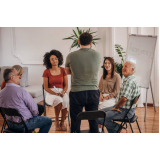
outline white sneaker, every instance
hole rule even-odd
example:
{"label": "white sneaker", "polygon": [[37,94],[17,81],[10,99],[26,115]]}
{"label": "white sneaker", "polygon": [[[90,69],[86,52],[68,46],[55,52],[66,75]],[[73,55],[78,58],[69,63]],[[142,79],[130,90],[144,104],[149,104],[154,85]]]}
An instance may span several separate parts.
{"label": "white sneaker", "polygon": [[102,128],[99,128],[99,133],[103,132],[102,131]]}

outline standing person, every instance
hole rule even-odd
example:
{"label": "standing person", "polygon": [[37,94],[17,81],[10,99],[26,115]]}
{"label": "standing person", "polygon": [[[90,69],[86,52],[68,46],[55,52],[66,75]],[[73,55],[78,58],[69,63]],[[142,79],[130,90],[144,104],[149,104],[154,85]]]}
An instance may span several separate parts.
{"label": "standing person", "polygon": [[[11,68],[14,69],[18,72],[18,74],[20,79],[21,79],[23,72],[23,68],[19,65],[15,65]],[[4,79],[1,85],[1,91],[6,85],[6,83]]]}
{"label": "standing person", "polygon": [[[100,94],[98,88],[98,72],[100,65],[100,54],[96,51],[92,49],[91,50],[92,42],[92,35],[86,32],[81,34],[79,39],[78,42],[80,46],[80,49],[76,51],[69,54],[66,59],[65,67],[67,74],[71,74],[71,89],[69,97],[70,97],[70,106],[71,126],[71,133],[74,132],[76,120],[77,115],[81,112],[84,106],[86,111],[91,111],[98,110],[99,98]],[[89,120],[90,130],[90,132],[98,132],[98,125],[97,120]],[[80,132],[80,123],[82,122],[79,122],[76,129],[76,132]]]}
{"label": "standing person", "polygon": [[[16,70],[14,69],[5,69],[3,75],[3,77],[6,83],[6,87],[2,90],[0,92],[0,107],[6,108],[10,108],[18,110],[22,117],[25,122],[26,125],[29,130],[33,130],[37,128],[40,128],[39,133],[48,133],[52,124],[52,120],[49,117],[41,116],[38,110],[38,107],[36,103],[29,93],[24,89],[19,86],[20,82],[20,76]],[[20,117],[14,116],[7,116],[6,114],[7,122],[8,126],[14,130],[19,130],[17,131],[23,132],[24,130],[24,125],[23,125]]]}
{"label": "standing person", "polygon": [[[44,71],[43,76],[43,80],[44,88],[46,91],[46,103],[50,105],[55,107],[55,111],[56,121],[55,120],[56,129],[57,131],[61,130],[66,131],[67,129],[64,123],[66,117],[67,111],[67,110],[69,107],[69,98],[66,92],[68,88],[68,80],[67,75],[64,68],[60,67],[63,63],[63,56],[59,51],[55,50],[51,50],[51,51],[46,53],[44,56],[43,62],[47,69]],[[61,109],[62,111],[62,120],[60,125],[59,123],[59,114]]]}
{"label": "standing person", "polygon": [[121,78],[119,74],[115,72],[115,66],[114,59],[110,57],[106,57],[104,60],[103,65],[103,74],[100,80],[99,85],[100,96],[99,100],[103,103],[99,105],[100,110],[101,109],[109,107],[115,105],[115,100],[119,92],[121,85]]}
{"label": "standing person", "polygon": [[[130,107],[131,101],[140,94],[140,89],[135,77],[134,73],[135,73],[136,66],[133,62],[127,61],[123,64],[122,73],[125,78],[118,94],[116,100],[116,104],[113,106],[106,108],[102,109],[106,114],[105,126],[108,131],[108,133],[115,133],[118,131],[120,124],[117,123],[112,121],[112,119],[117,118],[124,117],[124,116],[128,111],[128,110]],[[136,108],[136,104],[134,104],[130,110],[127,116],[129,118],[133,117]],[[102,125],[103,123],[103,119],[99,118],[98,123]]]}

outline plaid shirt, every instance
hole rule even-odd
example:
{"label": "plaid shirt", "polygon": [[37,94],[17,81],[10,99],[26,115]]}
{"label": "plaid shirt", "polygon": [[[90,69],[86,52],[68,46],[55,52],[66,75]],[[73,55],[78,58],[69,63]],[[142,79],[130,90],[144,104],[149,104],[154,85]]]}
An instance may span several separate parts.
{"label": "plaid shirt", "polygon": [[[127,100],[124,105],[121,106],[121,108],[129,109],[130,108],[130,104],[133,99],[140,94],[140,89],[138,84],[135,78],[134,74],[130,75],[123,80],[123,83],[117,96],[116,100],[116,104],[118,103],[121,97],[126,97],[127,99]],[[136,107],[136,104],[135,104],[131,107],[134,108]]]}

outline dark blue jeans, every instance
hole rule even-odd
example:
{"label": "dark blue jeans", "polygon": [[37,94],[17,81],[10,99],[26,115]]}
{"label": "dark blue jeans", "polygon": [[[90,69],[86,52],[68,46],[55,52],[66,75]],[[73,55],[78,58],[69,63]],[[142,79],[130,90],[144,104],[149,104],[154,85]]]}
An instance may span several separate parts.
{"label": "dark blue jeans", "polygon": [[[70,108],[71,126],[71,133],[73,133],[75,129],[76,119],[77,115],[81,112],[82,112],[84,106],[86,111],[91,111],[98,110],[99,100],[100,93],[99,90],[88,90],[86,91],[72,92],[71,91],[69,95],[70,99]],[[94,133],[98,133],[98,124],[97,120],[89,120],[90,130],[90,132]],[[81,122],[79,122],[76,128],[76,132],[80,132],[80,126]]]}
{"label": "dark blue jeans", "polygon": [[[48,133],[50,128],[52,124],[52,120],[48,117],[43,116],[42,118],[41,115],[42,115],[44,111],[44,107],[43,105],[39,105],[38,103],[38,108],[39,114],[38,116],[34,116],[34,117],[25,122],[27,127],[28,127],[29,130],[33,130],[37,128],[40,128],[39,133]],[[23,130],[25,129],[23,124],[21,125],[16,124],[12,123],[11,123],[7,121],[7,123],[9,126],[11,128],[15,130],[17,130],[21,132],[25,131]]]}
{"label": "dark blue jeans", "polygon": [[[25,122],[25,123],[28,128],[28,130],[33,130],[37,128],[40,128],[39,133],[48,133],[52,124],[52,122],[51,118],[43,116],[34,116],[34,117]],[[9,127],[15,130],[17,130],[21,132],[25,131],[24,130],[24,126],[22,123],[21,125],[8,122],[6,123],[10,126]]]}
{"label": "dark blue jeans", "polygon": [[[128,111],[128,109],[120,108],[119,108],[122,112],[122,113],[118,111],[116,111],[110,110],[116,106],[111,106],[113,107],[110,107],[102,109],[100,109],[106,113],[105,126],[108,131],[108,133],[116,133],[120,125],[120,124],[117,123],[112,121],[112,119],[117,118],[117,119],[119,118],[123,118],[124,116]],[[128,118],[130,118],[134,115],[135,111],[135,108],[132,108],[127,115],[128,115]],[[103,123],[104,119],[100,118],[99,117],[98,122],[99,124],[103,125]]]}

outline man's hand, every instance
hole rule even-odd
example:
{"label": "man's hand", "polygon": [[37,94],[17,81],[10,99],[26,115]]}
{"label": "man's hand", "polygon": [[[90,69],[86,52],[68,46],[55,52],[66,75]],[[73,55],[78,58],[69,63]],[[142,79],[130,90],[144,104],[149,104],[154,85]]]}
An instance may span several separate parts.
{"label": "man's hand", "polygon": [[114,108],[110,109],[114,111],[120,111],[118,112],[122,113],[122,111],[118,109]]}

